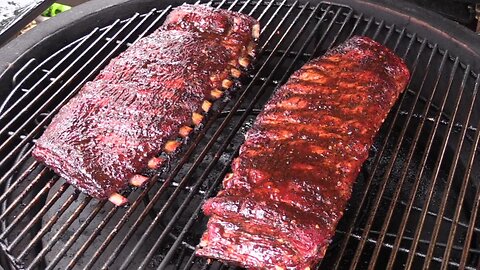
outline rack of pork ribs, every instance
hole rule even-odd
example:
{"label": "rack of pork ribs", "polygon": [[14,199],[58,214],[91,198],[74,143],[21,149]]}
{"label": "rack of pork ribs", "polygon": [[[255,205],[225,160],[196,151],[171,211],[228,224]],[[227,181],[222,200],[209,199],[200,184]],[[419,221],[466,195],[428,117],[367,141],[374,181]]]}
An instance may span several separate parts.
{"label": "rack of pork ribs", "polygon": [[323,258],[325,253],[352,192],[352,186],[360,171],[362,164],[366,159],[376,133],[409,80],[409,72],[403,61],[386,48],[367,37],[354,37],[321,57],[311,61],[293,74],[287,83],[278,89],[267,103],[251,129],[247,132],[245,141],[232,165],[232,173],[227,175],[223,182],[224,189],[214,198],[207,200],[203,207],[204,213],[211,217],[196,254],[253,269],[310,269]]}
{"label": "rack of pork ribs", "polygon": [[[404,63],[388,49],[366,37],[354,37],[319,58],[311,61],[294,73],[286,84],[277,89],[247,134],[238,156],[232,164],[232,173],[227,175],[223,182],[224,189],[205,203],[203,210],[210,218],[196,254],[252,269],[309,269],[323,257],[351,195],[353,185],[375,136],[390,110],[406,86],[410,74]],[[249,16],[199,5],[183,5],[173,10],[160,28],[150,35],[139,40],[109,63],[94,80],[87,83],[59,112],[37,142],[32,154],[81,191],[100,199],[107,199],[119,206],[129,202],[119,192],[130,185],[141,186],[150,179],[142,172],[160,169],[167,161],[163,156],[175,153],[184,140],[202,121],[214,101],[220,98],[248,68],[255,53],[256,40],[260,33],[259,23]]]}
{"label": "rack of pork ribs", "polygon": [[140,186],[150,179],[143,172],[160,168],[167,160],[162,156],[174,153],[194,128],[199,126],[215,100],[219,99],[234,83],[234,79],[239,77],[249,67],[260,32],[259,23],[251,17],[238,13],[197,5],[184,5],[173,9],[162,26],[150,35],[139,40],[109,63],[92,81],[86,83],[78,93],[59,111],[36,144],[33,155],[78,189],[93,197],[107,199],[119,206],[129,202],[119,192],[131,185]]}

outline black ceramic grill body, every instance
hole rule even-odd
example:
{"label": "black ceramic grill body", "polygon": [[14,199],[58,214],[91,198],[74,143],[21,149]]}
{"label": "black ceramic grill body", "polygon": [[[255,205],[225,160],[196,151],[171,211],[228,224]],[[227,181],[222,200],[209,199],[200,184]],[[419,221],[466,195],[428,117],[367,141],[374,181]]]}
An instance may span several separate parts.
{"label": "black ceramic grill body", "polygon": [[127,208],[119,208],[81,194],[30,156],[33,144],[57,110],[105,65],[139,38],[153,31],[180,1],[90,1],[58,16],[0,49],[0,189],[0,262],[4,268],[49,269],[152,269],[225,269],[222,264],[195,257],[194,250],[205,228],[207,219],[199,209],[205,199],[216,195],[246,132],[273,91],[306,62],[354,35],[370,36],[393,50],[404,59],[412,72],[412,78],[407,89],[389,115],[379,133],[355,185],[352,198],[324,259],[318,266],[323,269],[424,268],[477,268],[480,261],[479,233],[480,173],[479,141],[480,103],[478,95],[480,62],[479,37],[439,16],[406,3],[349,1],[323,2],[255,1],[225,0],[204,3],[215,7],[243,12],[259,19],[263,27],[259,43],[259,54],[251,73],[236,83],[235,90],[214,106],[201,130],[196,131],[170,165],[158,172],[146,188],[125,191],[131,203]]}

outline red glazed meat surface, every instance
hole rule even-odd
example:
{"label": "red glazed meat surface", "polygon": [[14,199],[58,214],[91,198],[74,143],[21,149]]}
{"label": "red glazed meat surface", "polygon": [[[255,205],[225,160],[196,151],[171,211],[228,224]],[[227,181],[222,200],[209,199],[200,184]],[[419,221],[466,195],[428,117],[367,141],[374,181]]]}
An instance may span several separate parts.
{"label": "red glazed meat surface", "polygon": [[351,196],[352,186],[360,171],[376,134],[390,110],[406,86],[410,75],[403,61],[386,48],[367,37],[354,37],[321,57],[311,61],[294,73],[286,84],[277,89],[246,136],[246,140],[232,166],[232,173],[223,182],[224,189],[214,198],[209,199],[203,207],[204,212],[210,219],[197,251],[197,255],[221,260],[252,269],[309,269],[323,257]]}
{"label": "red glazed meat surface", "polygon": [[201,113],[203,101],[218,98],[211,95],[212,91],[224,90],[221,82],[229,77],[232,69],[240,68],[239,59],[247,57],[254,45],[252,31],[258,30],[258,22],[247,16],[237,13],[200,6],[184,5],[173,10],[167,18],[163,26],[150,35],[141,39],[111,61],[97,76],[94,80],[85,84],[76,96],[60,109],[42,136],[37,141],[33,156],[44,163],[77,188],[91,196],[103,199],[127,187],[132,177],[143,172],[150,160],[160,154],[167,141],[179,137],[179,131],[182,126],[193,126],[192,114],[196,112]]}

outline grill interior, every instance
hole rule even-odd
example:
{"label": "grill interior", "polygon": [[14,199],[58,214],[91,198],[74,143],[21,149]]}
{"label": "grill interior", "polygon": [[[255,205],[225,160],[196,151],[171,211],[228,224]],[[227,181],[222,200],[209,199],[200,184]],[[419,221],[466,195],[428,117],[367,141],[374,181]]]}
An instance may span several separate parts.
{"label": "grill interior", "polygon": [[125,192],[132,204],[124,208],[117,208],[81,194],[30,156],[33,144],[57,110],[105,65],[109,60],[138,39],[159,27],[172,7],[135,14],[128,18],[119,18],[109,25],[94,29],[87,35],[72,42],[46,59],[32,59],[13,76],[14,87],[0,108],[0,243],[1,263],[4,268],[53,269],[89,268],[94,269],[226,269],[225,265],[194,257],[193,252],[207,221],[199,208],[205,199],[215,195],[249,127],[274,89],[286,81],[291,73],[309,60],[353,35],[369,36],[391,48],[406,61],[413,75],[407,90],[392,111],[382,128],[354,188],[353,196],[320,268],[420,268],[460,268],[475,269],[480,266],[479,216],[480,189],[479,138],[480,104],[477,93],[480,81],[475,70],[437,44],[379,18],[369,17],[346,6],[327,3],[314,3],[225,0],[205,3],[217,7],[247,13],[259,19],[263,27],[255,69],[223,102],[216,103],[202,130],[196,132],[172,163],[155,177],[146,188]]}

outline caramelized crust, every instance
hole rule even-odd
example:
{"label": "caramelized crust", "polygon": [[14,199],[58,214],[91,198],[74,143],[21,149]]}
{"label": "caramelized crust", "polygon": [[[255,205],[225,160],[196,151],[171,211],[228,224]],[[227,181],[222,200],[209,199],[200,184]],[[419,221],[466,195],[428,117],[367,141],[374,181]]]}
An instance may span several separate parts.
{"label": "caramelized crust", "polygon": [[185,126],[192,128],[202,121],[205,108],[201,109],[206,99],[211,101],[211,92],[221,87],[222,81],[230,77],[230,70],[240,66],[231,64],[248,54],[248,48],[254,41],[252,35],[253,29],[258,22],[247,16],[233,12],[217,10],[202,6],[184,5],[173,10],[162,27],[150,35],[141,39],[109,63],[97,76],[93,81],[89,82],[60,110],[44,133],[39,139],[33,152],[33,156],[44,163],[80,190],[94,197],[104,199],[127,187],[130,180],[147,168],[158,168],[164,162],[156,157],[163,151],[174,152],[181,142],[176,143],[175,138],[188,136]]}
{"label": "caramelized crust", "polygon": [[247,134],[239,155],[232,165],[233,174],[226,178],[223,183],[224,189],[214,198],[207,201],[203,208],[205,214],[212,217],[196,254],[217,259],[253,269],[307,269],[323,258],[336,226],[342,216],[356,179],[376,134],[393,105],[406,86],[410,75],[404,63],[388,49],[366,37],[354,37],[320,58],[311,61],[294,73],[285,85],[277,89]]}

